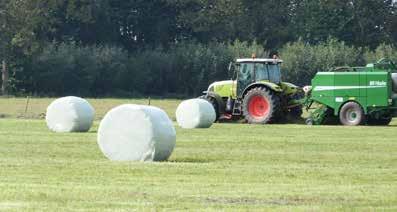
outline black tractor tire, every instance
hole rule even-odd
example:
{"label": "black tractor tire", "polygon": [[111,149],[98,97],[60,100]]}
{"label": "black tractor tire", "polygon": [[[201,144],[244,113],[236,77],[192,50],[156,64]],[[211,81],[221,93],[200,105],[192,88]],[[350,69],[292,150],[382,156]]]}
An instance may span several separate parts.
{"label": "black tractor tire", "polygon": [[[286,111],[288,113],[288,117],[293,121],[302,120],[303,108],[303,106],[301,105],[297,105],[297,106],[290,108]],[[299,92],[299,91],[293,95],[290,98],[289,96],[289,100],[292,100],[299,101],[303,99],[305,94],[304,93],[303,91]]]}
{"label": "black tractor tire", "polygon": [[387,117],[376,119],[377,118],[368,117],[367,122],[368,125],[379,126],[385,126],[389,125],[392,120],[392,117]]}
{"label": "black tractor tire", "polygon": [[302,114],[303,114],[303,110],[302,106],[298,106],[291,108],[289,111],[289,115],[293,118],[301,118]]}
{"label": "black tractor tire", "polygon": [[347,102],[347,103],[343,105],[340,111],[339,116],[340,123],[347,126],[357,126],[363,124],[365,121],[365,115],[363,110],[359,104],[355,102]]}
{"label": "black tractor tire", "polygon": [[204,95],[205,96],[201,96],[198,98],[203,99],[207,101],[212,105],[214,109],[216,114],[216,118],[215,122],[219,120],[220,114],[219,109],[219,105],[216,100],[216,99],[210,96]]}
{"label": "black tractor tire", "polygon": [[251,124],[265,124],[275,122],[279,113],[280,107],[280,102],[278,96],[266,88],[262,87],[257,87],[250,90],[246,94],[243,99],[243,115],[247,122]]}

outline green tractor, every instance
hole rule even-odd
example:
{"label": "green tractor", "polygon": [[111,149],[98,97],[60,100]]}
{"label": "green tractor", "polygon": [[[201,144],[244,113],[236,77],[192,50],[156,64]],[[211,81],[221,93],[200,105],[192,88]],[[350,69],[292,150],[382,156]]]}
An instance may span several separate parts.
{"label": "green tractor", "polygon": [[373,125],[387,125],[391,122],[392,118],[397,116],[397,66],[391,61],[383,59],[376,63],[368,65],[364,67],[343,67],[337,68],[329,72],[318,72],[312,80],[312,86],[306,87],[304,89],[307,95],[305,103],[306,107],[309,111],[310,115],[306,122],[311,125],[315,125],[339,122],[344,125],[348,125],[352,126],[364,124]]}
{"label": "green tractor", "polygon": [[230,73],[234,73],[232,80],[214,82],[209,87],[202,97],[210,102],[213,106],[217,114],[217,119],[245,118],[248,123],[255,124],[263,124],[279,122],[286,119],[288,114],[295,117],[300,117],[302,113],[302,106],[299,100],[304,97],[304,93],[302,89],[290,83],[282,82],[281,71],[280,67],[283,61],[279,59],[263,59],[249,58],[247,59],[237,59],[236,62],[230,64],[229,69]]}

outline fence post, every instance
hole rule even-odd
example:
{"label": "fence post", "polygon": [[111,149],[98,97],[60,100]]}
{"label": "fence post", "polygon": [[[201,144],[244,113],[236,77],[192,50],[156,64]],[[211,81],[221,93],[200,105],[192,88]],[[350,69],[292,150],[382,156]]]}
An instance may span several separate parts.
{"label": "fence post", "polygon": [[8,89],[9,73],[7,67],[6,61],[4,59],[2,62],[2,82],[1,91],[2,95],[8,95]]}

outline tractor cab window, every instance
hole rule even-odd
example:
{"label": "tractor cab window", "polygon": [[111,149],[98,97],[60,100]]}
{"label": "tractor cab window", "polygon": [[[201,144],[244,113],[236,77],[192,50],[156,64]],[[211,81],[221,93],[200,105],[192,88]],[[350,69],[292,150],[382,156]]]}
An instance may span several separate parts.
{"label": "tractor cab window", "polygon": [[237,80],[237,92],[238,94],[242,94],[242,93],[246,87],[253,83],[255,79],[254,72],[254,64],[252,63],[240,63],[239,66]]}
{"label": "tractor cab window", "polygon": [[256,81],[264,80],[268,80],[274,83],[278,83],[281,81],[281,77],[280,68],[278,64],[272,64],[258,63],[255,65],[255,69]]}
{"label": "tractor cab window", "polygon": [[240,63],[239,76],[239,81],[247,82],[251,82],[255,79],[253,79],[254,65],[253,63],[252,63],[242,63],[241,65]]}
{"label": "tractor cab window", "polygon": [[261,63],[256,63],[255,66],[255,71],[256,81],[265,80],[269,80],[269,76],[268,71],[267,64]]}
{"label": "tractor cab window", "polygon": [[280,65],[278,64],[268,64],[269,78],[270,81],[275,83],[279,83],[281,82],[281,78]]}

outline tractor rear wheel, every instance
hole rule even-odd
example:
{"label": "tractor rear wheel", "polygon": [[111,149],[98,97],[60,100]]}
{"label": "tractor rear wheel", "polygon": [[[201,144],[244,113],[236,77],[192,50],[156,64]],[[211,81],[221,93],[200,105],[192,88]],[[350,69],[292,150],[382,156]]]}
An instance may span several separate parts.
{"label": "tractor rear wheel", "polygon": [[272,92],[265,88],[257,87],[250,90],[245,96],[243,100],[243,113],[244,117],[249,123],[254,124],[265,124],[274,121],[276,117],[277,112],[280,106],[279,98]]}
{"label": "tractor rear wheel", "polygon": [[355,102],[348,102],[344,105],[343,105],[340,111],[339,117],[340,121],[343,125],[351,126],[355,126],[360,125],[365,121],[365,117],[364,112],[360,105]]}

